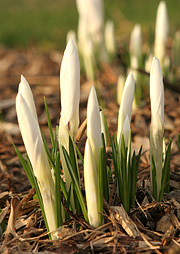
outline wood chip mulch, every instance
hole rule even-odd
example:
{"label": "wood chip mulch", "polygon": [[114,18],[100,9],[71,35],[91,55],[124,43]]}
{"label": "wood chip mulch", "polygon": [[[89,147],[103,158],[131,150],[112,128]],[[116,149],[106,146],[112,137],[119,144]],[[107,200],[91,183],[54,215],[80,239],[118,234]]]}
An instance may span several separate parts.
{"label": "wood chip mulch", "polygon": [[[83,219],[71,213],[72,218],[64,224],[63,230],[59,234],[59,240],[55,241],[49,240],[39,205],[37,200],[32,199],[34,192],[15,152],[12,143],[16,145],[21,152],[26,153],[21,137],[16,117],[15,101],[21,74],[23,74],[31,86],[36,105],[41,128],[49,145],[50,141],[45,112],[43,97],[46,96],[53,128],[59,123],[60,109],[59,82],[59,72],[62,56],[62,52],[41,53],[34,50],[9,50],[1,48],[0,53],[0,206],[1,210],[0,217],[0,223],[4,221],[7,226],[6,233],[1,236],[0,253],[75,253],[180,253],[180,157],[177,144],[177,138],[180,131],[180,99],[178,89],[171,89],[171,85],[165,82],[165,134],[166,142],[171,136],[172,140],[170,193],[165,195],[162,203],[155,202],[151,194],[150,187],[149,135],[150,117],[150,103],[147,95],[144,101],[144,106],[133,111],[131,127],[132,131],[132,147],[137,151],[143,144],[143,153],[140,164],[138,176],[136,202],[136,207],[131,209],[127,215],[120,202],[115,201],[113,186],[111,190],[111,205],[104,203],[104,225],[95,229],[86,224]],[[105,109],[105,113],[110,131],[112,135],[117,129],[118,106],[116,100],[117,79],[122,70],[117,59],[112,65],[103,64],[100,71],[96,71],[97,80],[95,84],[100,101],[101,107]],[[80,122],[86,120],[86,110],[88,94],[93,83],[86,80],[85,75],[81,74],[81,83]],[[78,144],[79,148],[83,154],[86,132]],[[0,227],[0,234],[2,234],[2,227]]]}

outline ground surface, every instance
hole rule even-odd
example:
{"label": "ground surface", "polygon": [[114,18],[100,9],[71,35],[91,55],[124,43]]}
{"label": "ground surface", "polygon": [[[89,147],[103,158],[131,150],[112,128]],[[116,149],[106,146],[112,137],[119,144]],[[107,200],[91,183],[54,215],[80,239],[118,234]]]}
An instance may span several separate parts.
{"label": "ground surface", "polygon": [[[0,219],[4,216],[6,225],[10,212],[10,203],[13,198],[15,208],[24,197],[24,205],[17,213],[14,235],[1,241],[0,253],[29,253],[33,252],[80,253],[134,253],[144,252],[153,253],[179,253],[180,245],[180,187],[179,183],[180,177],[180,160],[177,143],[177,137],[180,132],[180,115],[179,94],[168,86],[165,91],[165,135],[167,143],[170,136],[173,140],[172,145],[171,170],[171,193],[164,196],[164,203],[158,203],[153,200],[150,191],[149,172],[149,143],[150,107],[148,95],[144,101],[144,106],[133,111],[131,123],[133,147],[137,152],[142,143],[144,152],[141,160],[138,177],[137,206],[129,212],[129,217],[133,220],[128,223],[129,218],[118,217],[118,211],[115,211],[106,204],[105,209],[105,225],[95,230],[86,225],[82,219],[75,217],[66,223],[65,228],[60,236],[61,240],[54,242],[48,240],[42,216],[36,201],[32,199],[32,193],[28,194],[31,186],[15,152],[12,143],[16,145],[23,154],[25,150],[17,123],[15,107],[15,99],[21,74],[23,74],[31,86],[38,112],[39,122],[46,139],[50,143],[43,98],[46,97],[52,122],[54,128],[59,123],[60,109],[59,82],[59,72],[62,54],[55,51],[45,54],[38,53],[34,50],[24,51],[0,49],[0,148],[0,208],[3,209],[4,215],[0,214]],[[93,83],[96,87],[100,103],[104,109],[110,131],[113,136],[117,129],[118,106],[116,102],[116,89],[117,79],[120,72],[120,63],[118,59],[112,65],[104,65],[96,71],[97,83],[87,82],[84,74],[81,75],[81,89],[80,118],[81,124],[85,119],[88,94]],[[86,133],[78,145],[81,151],[83,152]],[[77,232],[73,226],[74,219],[82,226]],[[147,86],[149,81],[147,76]]]}

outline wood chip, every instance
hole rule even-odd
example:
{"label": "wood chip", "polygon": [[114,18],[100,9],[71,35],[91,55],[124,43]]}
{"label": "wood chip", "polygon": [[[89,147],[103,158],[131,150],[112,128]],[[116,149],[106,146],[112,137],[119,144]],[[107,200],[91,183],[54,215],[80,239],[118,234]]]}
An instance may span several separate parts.
{"label": "wood chip", "polygon": [[132,237],[136,238],[139,234],[138,230],[136,226],[132,220],[130,218],[122,205],[120,206],[111,206],[111,209],[114,214],[114,216],[116,219],[121,225],[128,235]]}

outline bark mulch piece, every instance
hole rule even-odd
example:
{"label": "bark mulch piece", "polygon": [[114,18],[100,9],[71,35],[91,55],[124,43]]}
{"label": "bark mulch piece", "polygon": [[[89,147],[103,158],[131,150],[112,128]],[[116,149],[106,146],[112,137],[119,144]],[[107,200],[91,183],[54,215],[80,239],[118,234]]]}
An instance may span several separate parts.
{"label": "bark mulch piece", "polygon": [[[165,101],[165,136],[167,144],[170,136],[173,140],[172,144],[170,193],[164,195],[164,200],[160,203],[154,201],[150,190],[149,132],[150,120],[150,103],[147,97],[142,108],[133,111],[131,127],[132,133],[132,146],[137,152],[143,144],[143,154],[141,158],[138,176],[136,200],[136,206],[127,214],[119,202],[115,200],[115,190],[111,185],[111,205],[104,203],[104,218],[105,224],[95,229],[87,225],[83,219],[71,213],[72,219],[65,223],[63,229],[59,234],[60,239],[56,241],[49,240],[39,205],[37,200],[32,200],[33,190],[15,152],[13,142],[24,155],[25,150],[18,127],[15,108],[15,99],[21,74],[23,74],[30,84],[35,100],[40,126],[50,147],[50,140],[45,112],[43,96],[46,98],[54,130],[59,121],[60,113],[59,78],[59,72],[62,56],[62,52],[41,53],[34,51],[10,50],[0,49],[0,151],[0,206],[1,210],[0,217],[0,223],[5,221],[7,227],[5,233],[1,238],[0,253],[81,253],[179,253],[180,245],[180,158],[177,143],[177,138],[180,131],[180,110],[178,89],[174,89],[166,80]],[[86,114],[87,100],[91,85],[95,85],[101,106],[105,114],[111,135],[117,130],[118,107],[116,100],[117,79],[121,71],[116,62],[111,66],[104,64],[96,74],[97,78],[96,84],[85,79],[84,74],[81,75],[80,121],[83,126],[77,137],[79,150],[83,153],[86,136]],[[109,156],[108,163],[112,164]],[[107,149],[107,156],[111,151]],[[82,169],[79,174],[83,175]]]}

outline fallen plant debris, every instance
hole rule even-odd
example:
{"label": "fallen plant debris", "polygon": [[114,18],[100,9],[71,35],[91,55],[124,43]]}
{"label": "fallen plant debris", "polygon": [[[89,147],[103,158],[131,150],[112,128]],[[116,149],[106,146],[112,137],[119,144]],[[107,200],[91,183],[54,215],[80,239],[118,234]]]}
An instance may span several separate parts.
{"label": "fallen plant debris", "polygon": [[[173,128],[165,127],[165,137],[172,137],[173,141],[172,147],[170,193],[165,195],[162,203],[154,202],[150,192],[149,150],[145,149],[141,157],[138,178],[138,190],[136,195],[137,207],[130,210],[128,215],[140,234],[135,237],[131,236],[124,229],[121,222],[117,218],[117,213],[112,213],[110,207],[105,207],[103,214],[105,224],[95,229],[86,224],[82,218],[72,215],[72,219],[64,223],[64,228],[61,233],[60,240],[53,241],[48,239],[48,235],[45,230],[45,226],[40,209],[36,200],[29,200],[26,205],[28,205],[22,214],[17,214],[15,221],[14,231],[15,235],[10,239],[1,237],[1,242],[0,253],[14,253],[18,251],[23,253],[39,252],[56,253],[60,252],[69,253],[102,253],[120,253],[127,252],[131,253],[146,252],[154,252],[158,253],[174,251],[174,253],[178,253],[180,243],[179,236],[180,230],[179,226],[180,214],[180,195],[178,194],[179,184],[179,168],[180,162],[178,148],[176,140],[180,131],[179,122],[180,116],[179,95],[170,90],[165,90],[165,113]],[[12,145],[13,141],[21,152],[25,152],[19,132],[15,134],[2,128],[0,138],[0,158],[1,162],[0,181],[0,202],[2,211],[0,216],[7,224],[11,222],[10,209],[10,203],[15,202],[22,204],[23,200],[30,190],[30,185]],[[55,126],[59,118],[59,96],[55,96],[59,88],[58,75],[58,67],[56,67],[57,72],[55,76],[48,77],[49,81],[49,85],[44,85],[42,80],[45,80],[45,70],[40,68],[40,72],[44,72],[44,76],[37,74],[33,77],[29,77],[32,82],[32,89],[36,99],[37,110],[40,117],[40,124],[46,139],[50,141],[48,136],[44,108],[44,103],[41,95],[45,93],[53,126]],[[98,75],[99,88],[99,92],[102,97],[105,104],[105,113],[110,131],[113,133],[116,129],[118,108],[114,99],[116,88],[116,83],[111,83],[112,81],[105,71]],[[144,109],[137,109],[132,114],[132,121],[131,125],[132,133],[132,145],[135,149],[139,148],[138,137],[142,138],[143,142],[146,142],[146,132],[149,128],[150,120],[150,113],[149,100],[147,99]],[[7,76],[2,75],[0,99],[1,103],[9,98],[15,98],[19,81],[18,72],[14,66],[14,70],[9,69],[9,78],[7,83]],[[85,79],[82,74],[81,79],[81,90],[84,92],[80,102],[80,109],[81,113],[80,118],[81,123],[86,119],[86,103],[90,87],[92,83],[85,83]],[[14,103],[1,105],[1,112],[4,124],[9,123],[17,124],[14,106]],[[79,149],[83,152],[86,133],[84,133],[78,144]],[[48,69],[54,71],[50,56],[46,56]],[[114,190],[110,188],[110,199],[113,204]],[[80,225],[79,229],[74,227],[74,220]],[[168,228],[164,228],[163,220],[165,220]],[[118,68],[116,68],[117,74],[113,76],[118,76]],[[26,58],[26,52],[23,52],[24,57]],[[80,170],[80,178],[83,174]],[[16,56],[15,51],[11,53]],[[58,81],[53,84],[53,80]],[[22,65],[22,72],[24,73]]]}

